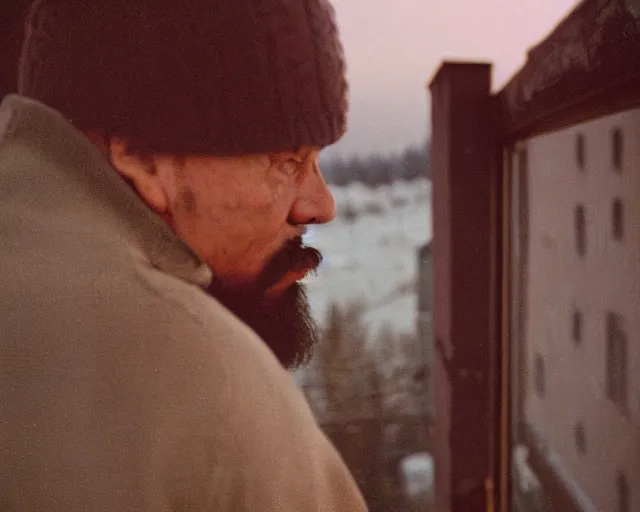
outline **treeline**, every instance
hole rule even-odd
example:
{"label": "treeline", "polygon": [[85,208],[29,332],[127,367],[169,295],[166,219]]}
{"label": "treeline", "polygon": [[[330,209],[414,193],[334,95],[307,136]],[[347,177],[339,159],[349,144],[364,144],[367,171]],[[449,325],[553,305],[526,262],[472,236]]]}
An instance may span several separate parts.
{"label": "treeline", "polygon": [[343,186],[356,181],[372,186],[387,184],[401,180],[411,180],[421,177],[430,178],[430,143],[426,142],[424,144],[409,147],[399,155],[386,155],[375,154],[363,157],[359,156],[353,156],[349,158],[336,157],[322,162],[322,171],[328,183],[339,186]]}
{"label": "treeline", "polygon": [[364,300],[343,304],[335,302],[329,306],[316,353],[317,376],[313,379],[316,389],[306,386],[304,390],[321,426],[343,457],[364,495],[370,512],[397,511],[428,511],[428,486],[425,474],[425,487],[412,496],[405,495],[398,462],[402,456],[426,451],[429,445],[426,410],[428,371],[419,339],[415,333],[397,333],[389,326],[384,326],[374,335],[364,324],[364,316],[371,307]]}

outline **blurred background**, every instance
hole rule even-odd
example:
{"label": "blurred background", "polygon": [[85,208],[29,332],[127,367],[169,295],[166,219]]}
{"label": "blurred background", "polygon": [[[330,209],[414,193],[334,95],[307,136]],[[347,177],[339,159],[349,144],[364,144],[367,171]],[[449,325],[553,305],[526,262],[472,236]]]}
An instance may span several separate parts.
{"label": "blurred background", "polygon": [[586,0],[452,2],[364,0],[335,1],[349,67],[351,112],[349,135],[322,154],[323,169],[339,205],[336,222],[310,230],[308,240],[326,255],[322,268],[308,283],[313,306],[324,333],[316,358],[296,376],[321,425],[343,454],[365,494],[372,511],[454,510],[577,511],[640,511],[640,343],[639,128],[638,59],[640,26],[629,2]]}
{"label": "blurred background", "polygon": [[[295,376],[322,428],[336,445],[358,481],[372,512],[430,511],[640,511],[640,27],[638,2],[631,0],[448,0],[333,0],[347,58],[351,95],[350,130],[343,140],[323,152],[320,163],[337,201],[338,217],[332,224],[310,228],[306,241],[322,251],[325,259],[317,274],[307,279],[312,308],[322,328],[322,340],[313,361]],[[1,6],[0,97],[13,90],[25,0]]]}

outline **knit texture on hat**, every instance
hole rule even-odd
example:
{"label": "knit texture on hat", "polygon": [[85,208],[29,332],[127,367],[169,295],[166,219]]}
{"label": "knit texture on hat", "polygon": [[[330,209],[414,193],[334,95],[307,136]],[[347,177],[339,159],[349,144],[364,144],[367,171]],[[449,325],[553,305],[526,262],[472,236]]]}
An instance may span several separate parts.
{"label": "knit texture on hat", "polygon": [[37,0],[29,15],[19,69],[19,93],[41,101],[61,112],[80,128],[127,138],[141,150],[177,154],[234,155],[288,150],[305,146],[324,147],[337,141],[346,130],[347,88],[344,59],[331,4],[324,0]]}

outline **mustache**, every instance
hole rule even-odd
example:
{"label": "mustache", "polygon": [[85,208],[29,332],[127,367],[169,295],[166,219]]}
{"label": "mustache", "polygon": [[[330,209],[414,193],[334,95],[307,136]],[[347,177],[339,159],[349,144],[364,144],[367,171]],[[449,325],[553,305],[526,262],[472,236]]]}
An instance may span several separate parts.
{"label": "mustache", "polygon": [[267,264],[259,280],[261,286],[267,288],[285,276],[288,272],[293,271],[316,270],[321,263],[323,259],[321,252],[313,247],[305,246],[301,236],[297,236],[287,241],[283,246],[271,259]]}

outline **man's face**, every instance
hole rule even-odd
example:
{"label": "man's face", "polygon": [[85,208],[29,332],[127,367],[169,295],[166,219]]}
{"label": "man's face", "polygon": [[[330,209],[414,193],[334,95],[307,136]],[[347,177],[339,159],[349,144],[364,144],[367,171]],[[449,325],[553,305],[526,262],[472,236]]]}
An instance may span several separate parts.
{"label": "man's face", "polygon": [[[290,368],[305,363],[317,338],[316,326],[310,315],[304,287],[299,281],[320,264],[321,256],[317,250],[302,246],[302,237],[306,224],[330,222],[335,216],[335,203],[318,167],[318,149],[306,148],[296,152],[246,157],[187,157],[179,159],[167,156],[153,157],[152,178],[146,176],[141,183],[129,176],[138,192],[213,271],[214,279],[209,291],[258,333],[271,348],[284,366]],[[150,184],[151,190],[145,191],[144,179]]]}
{"label": "man's face", "polygon": [[[258,156],[224,158],[218,157],[187,157],[181,160],[171,159],[164,162],[172,167],[173,183],[167,183],[170,194],[167,220],[176,232],[213,270],[216,278],[229,286],[240,286],[255,283],[272,258],[290,241],[301,237],[307,224],[330,222],[335,216],[335,203],[318,167],[318,150],[304,149],[297,152]],[[293,267],[292,272],[273,282],[269,293],[276,295],[301,278],[307,269]]]}

